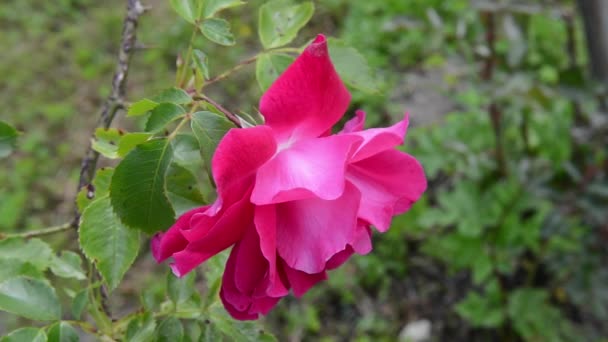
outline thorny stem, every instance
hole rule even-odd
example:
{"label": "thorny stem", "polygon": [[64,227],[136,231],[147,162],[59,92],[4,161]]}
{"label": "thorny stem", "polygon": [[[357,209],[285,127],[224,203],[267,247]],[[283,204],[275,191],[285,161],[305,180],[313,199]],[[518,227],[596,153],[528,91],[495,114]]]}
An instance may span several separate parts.
{"label": "thorny stem", "polygon": [[[126,82],[128,74],[130,62],[133,54],[136,49],[136,31],[138,24],[139,17],[144,13],[145,7],[141,4],[140,0],[127,0],[127,11],[123,23],[120,48],[118,54],[118,60],[112,82],[111,92],[103,104],[97,126],[100,127],[109,128],[118,111],[124,108],[124,104],[126,92]],[[97,164],[100,154],[92,149],[92,142],[89,146],[81,163],[81,167],[77,191],[78,191],[84,186],[91,183],[96,171]],[[112,317],[106,301],[107,296],[103,287],[99,288],[99,304],[102,310],[101,314],[106,317]],[[81,213],[75,208],[75,214],[70,226],[76,228],[79,226],[80,217]]]}
{"label": "thorny stem", "polygon": [[12,234],[0,234],[0,240],[16,237],[25,238],[30,238],[40,236],[48,235],[72,229],[73,227],[72,222],[68,223],[65,223],[61,225],[49,227],[43,229]]}
{"label": "thorny stem", "polygon": [[195,100],[199,100],[204,101],[212,105],[225,115],[227,119],[234,123],[237,127],[241,127],[241,124],[237,116],[226,109],[218,103],[206,96],[202,94],[200,94],[193,97]]}
{"label": "thorny stem", "polygon": [[[128,74],[130,61],[133,54],[136,49],[136,30],[139,18],[143,13],[146,10],[139,0],[127,0],[127,12],[123,24],[123,28],[121,41],[115,73],[112,82],[112,88],[110,94],[103,104],[97,126],[108,128],[119,110],[124,108],[124,102],[126,90],[126,82]],[[92,149],[92,144],[89,142],[89,146],[81,163],[81,167],[77,191],[79,191],[85,185],[90,183],[94,177],[97,163],[99,158],[99,153]],[[72,223],[73,228],[79,226],[80,213],[76,210],[74,219]]]}

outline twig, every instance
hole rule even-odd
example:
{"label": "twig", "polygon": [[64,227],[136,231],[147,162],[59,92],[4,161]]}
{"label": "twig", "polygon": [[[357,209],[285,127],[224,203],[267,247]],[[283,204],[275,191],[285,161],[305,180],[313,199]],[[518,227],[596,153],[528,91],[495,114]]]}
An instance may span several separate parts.
{"label": "twig", "polygon": [[234,67],[212,78],[211,78],[205,82],[203,87],[204,87],[222,80],[228,77],[233,73],[250,64],[254,62],[259,58],[261,54],[258,54],[254,56],[244,60],[235,65]]}
{"label": "twig", "polygon": [[[134,51],[136,50],[136,30],[139,18],[145,9],[139,0],[127,0],[127,12],[123,24],[121,43],[115,72],[112,83],[112,88],[110,94],[104,103],[101,112],[97,125],[106,128],[110,126],[116,114],[119,110],[124,108],[124,103],[126,84],[130,61]],[[81,167],[78,185],[78,192],[85,185],[90,184],[95,174],[97,164],[100,154],[92,149],[92,144],[89,142],[89,146],[81,163]],[[80,218],[80,214],[76,208],[74,220],[72,222],[72,227],[78,227]]]}
{"label": "twig", "polygon": [[204,83],[203,88],[207,86],[217,82],[225,79],[231,75],[235,72],[252,63],[257,61],[261,56],[265,54],[280,53],[288,53],[299,54],[302,52],[302,48],[284,47],[282,48],[277,48],[263,51],[251,57],[241,61],[232,68],[227,70],[216,76],[211,78]]}
{"label": "twig", "polygon": [[200,94],[195,96],[194,97],[195,100],[201,100],[206,102],[212,105],[225,115],[227,119],[228,119],[232,122],[238,127],[242,127],[240,121],[237,116],[229,111],[223,107],[218,103],[206,96],[202,94]]}
{"label": "twig", "polygon": [[48,227],[43,229],[12,234],[0,234],[0,240],[16,237],[25,238],[30,238],[40,236],[49,235],[55,233],[64,231],[73,228],[72,223],[66,223],[56,226]]}
{"label": "twig", "polygon": [[[494,71],[496,62],[496,52],[495,48],[496,34],[496,26],[495,13],[491,12],[485,12],[481,14],[486,31],[485,34],[486,43],[489,51],[489,55],[485,59],[483,67],[481,71],[481,78],[487,82],[491,81],[494,75]],[[488,113],[493,127],[496,143],[496,159],[499,173],[502,177],[507,175],[507,169],[503,143],[503,137],[501,125],[502,121],[502,113],[495,101],[493,99],[488,108]]]}

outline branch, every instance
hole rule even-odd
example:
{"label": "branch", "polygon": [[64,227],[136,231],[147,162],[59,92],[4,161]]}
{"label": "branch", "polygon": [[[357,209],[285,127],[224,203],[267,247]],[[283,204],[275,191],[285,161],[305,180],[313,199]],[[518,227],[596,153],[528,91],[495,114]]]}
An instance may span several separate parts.
{"label": "branch", "polygon": [[232,122],[238,127],[242,127],[240,121],[237,116],[229,111],[223,107],[218,103],[206,96],[202,94],[200,94],[193,97],[195,100],[199,100],[204,101],[212,105],[225,115],[227,119],[228,119]]}
{"label": "branch", "polygon": [[[126,90],[126,82],[131,58],[134,52],[137,48],[136,41],[136,30],[139,18],[145,9],[139,0],[127,0],[127,12],[123,24],[123,28],[121,41],[115,73],[112,82],[112,88],[110,94],[103,104],[98,122],[97,127],[109,128],[116,114],[120,109],[124,109],[124,102]],[[99,156],[99,153],[92,149],[92,144],[89,142],[89,146],[81,163],[81,167],[77,191],[91,182],[94,177]],[[78,227],[80,218],[80,214],[77,209],[71,226]]]}
{"label": "branch", "polygon": [[260,54],[258,54],[254,56],[244,60],[235,65],[234,67],[216,76],[211,78],[205,82],[203,87],[204,87],[222,80],[228,77],[233,73],[250,64],[256,61],[260,56]]}
{"label": "branch", "polygon": [[55,233],[64,231],[73,228],[72,223],[64,223],[64,224],[56,226],[46,228],[38,230],[24,232],[20,233],[10,234],[0,234],[0,240],[17,237],[24,238],[30,238],[40,236],[49,235]]}

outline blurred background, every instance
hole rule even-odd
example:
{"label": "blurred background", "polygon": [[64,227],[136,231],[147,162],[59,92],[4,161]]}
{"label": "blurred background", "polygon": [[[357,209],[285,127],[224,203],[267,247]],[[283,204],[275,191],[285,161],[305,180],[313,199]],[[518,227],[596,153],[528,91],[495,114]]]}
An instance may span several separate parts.
{"label": "blurred background", "polygon": [[[346,40],[368,59],[382,91],[374,95],[354,91],[350,116],[358,107],[368,111],[369,126],[385,126],[400,119],[406,110],[412,117],[404,150],[419,158],[429,178],[429,190],[408,214],[396,218],[390,232],[374,235],[375,249],[369,256],[356,256],[301,299],[285,298],[265,320],[265,325],[283,341],[608,341],[608,111],[606,107],[607,66],[608,32],[607,15],[593,7],[605,1],[582,0],[587,15],[582,17],[575,1],[388,0],[376,1],[319,0],[312,20],[298,37],[298,47],[319,32]],[[11,158],[0,161],[0,231],[6,232],[40,228],[69,221],[72,215],[80,162],[97,121],[100,106],[110,90],[126,4],[119,0],[4,0],[0,2],[0,102],[4,108],[0,117],[22,131],[18,150]],[[146,0],[151,10],[141,18],[138,30],[140,49],[132,59],[127,92],[130,102],[155,93],[173,83],[176,57],[188,44],[191,28],[171,10],[167,0]],[[238,44],[230,48],[199,42],[209,57],[211,73],[215,75],[263,49],[257,39],[257,8],[263,1],[253,0],[246,6],[226,11]],[[226,81],[210,86],[212,97],[233,111],[253,112],[261,95],[251,66]],[[155,280],[163,278],[166,270],[155,266],[145,250],[118,290],[125,299],[113,304],[126,311],[143,285],[154,289]],[[115,127],[136,128],[140,123],[118,117]],[[76,241],[59,237],[55,244],[71,247]],[[6,320],[0,332],[19,323]]]}

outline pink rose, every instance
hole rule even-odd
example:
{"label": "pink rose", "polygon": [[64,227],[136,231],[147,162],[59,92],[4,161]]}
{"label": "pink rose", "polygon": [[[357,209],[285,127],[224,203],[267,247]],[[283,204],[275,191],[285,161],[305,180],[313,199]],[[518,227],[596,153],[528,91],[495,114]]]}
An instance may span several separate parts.
{"label": "pink rose", "polygon": [[383,232],[388,229],[393,216],[407,211],[426,189],[426,180],[421,166],[412,156],[394,149],[404,141],[408,118],[388,128],[363,129],[366,114],[359,110],[338,134],[331,135],[331,130],[344,114],[350,102],[350,95],[337,74],[330,60],[325,37],[320,34],[315,40],[275,82],[260,100],[260,109],[266,124],[249,128],[230,130],[221,141],[212,159],[212,172],[217,186],[218,198],[214,204],[192,210],[182,215],[167,232],[156,235],[152,241],[152,251],[158,263],[173,257],[172,270],[178,276],[183,276],[212,256],[231,246],[232,250],[226,265],[220,295],[226,309],[236,320],[256,319],[261,314],[266,314],[291,288],[296,296],[301,296],[314,285],[327,277],[326,271],[338,267],[354,253],[365,254],[372,250],[370,225]]}

